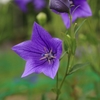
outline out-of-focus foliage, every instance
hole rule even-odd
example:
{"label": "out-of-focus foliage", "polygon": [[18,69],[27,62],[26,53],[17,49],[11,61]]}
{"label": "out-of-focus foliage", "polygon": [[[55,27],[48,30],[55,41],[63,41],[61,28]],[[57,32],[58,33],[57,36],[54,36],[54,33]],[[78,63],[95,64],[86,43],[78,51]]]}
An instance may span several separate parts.
{"label": "out-of-focus foliage", "polygon": [[[55,97],[55,93],[51,92],[52,88],[55,87],[56,83],[56,79],[53,80],[47,77],[42,74],[36,75],[38,74],[33,74],[28,77],[23,79],[21,78],[20,77],[24,69],[25,63],[25,61],[24,61],[11,50],[12,45],[16,44],[22,41],[29,39],[31,35],[32,30],[33,22],[36,21],[36,17],[38,13],[31,10],[27,13],[22,12],[14,3],[14,2],[11,1],[6,4],[0,4],[0,100],[54,100]],[[61,96],[59,100],[100,100],[100,0],[88,0],[90,6],[93,12],[93,16],[87,19],[80,29],[76,35],[77,41],[77,50],[75,54],[76,55],[76,59],[72,62],[72,64],[76,65],[76,62],[83,63],[90,63],[87,66],[68,76],[61,92],[62,92]],[[47,8],[42,11],[47,15],[47,21],[45,25],[43,27],[47,30],[52,34],[52,36],[58,37],[62,39],[63,38],[62,33],[64,33],[66,30],[61,18],[57,15],[52,12]],[[65,72],[65,68],[67,64],[67,57],[64,57],[61,62],[59,70],[60,71],[59,76],[62,80],[63,73]],[[81,24],[84,19],[78,19],[76,28],[77,27]],[[60,84],[61,80],[59,80]],[[31,9],[30,5],[29,8]]]}

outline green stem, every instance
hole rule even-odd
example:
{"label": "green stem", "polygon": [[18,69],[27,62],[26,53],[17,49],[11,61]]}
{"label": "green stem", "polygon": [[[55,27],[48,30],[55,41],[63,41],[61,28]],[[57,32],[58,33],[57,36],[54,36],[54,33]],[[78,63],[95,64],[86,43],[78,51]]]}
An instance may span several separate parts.
{"label": "green stem", "polygon": [[56,91],[58,91],[58,73],[57,71],[57,75],[56,79],[57,77],[56,87]]}
{"label": "green stem", "polygon": [[58,94],[56,97],[56,100],[58,100],[59,96]]}
{"label": "green stem", "polygon": [[59,90],[61,90],[63,84],[68,73],[68,70],[70,62],[70,54],[68,54],[68,62],[66,72],[62,81],[60,85]]}
{"label": "green stem", "polygon": [[[57,79],[56,84],[56,92],[58,96],[58,73],[57,71],[56,81]],[[57,98],[59,97],[57,97],[56,100],[59,100]]]}
{"label": "green stem", "polygon": [[59,98],[60,93],[59,92],[61,89],[65,80],[68,73],[68,70],[70,62],[70,58],[71,56],[69,52],[68,57],[68,62],[66,71],[62,81],[59,88],[58,89],[57,93],[56,100],[60,99]]}

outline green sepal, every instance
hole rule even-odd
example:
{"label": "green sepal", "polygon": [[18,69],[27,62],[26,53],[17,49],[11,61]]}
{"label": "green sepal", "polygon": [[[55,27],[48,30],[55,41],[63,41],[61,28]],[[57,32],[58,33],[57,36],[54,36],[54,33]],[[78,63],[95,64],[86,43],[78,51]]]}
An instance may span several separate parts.
{"label": "green sepal", "polygon": [[65,51],[69,51],[69,50],[71,43],[71,39],[69,35],[67,33],[67,35],[64,33],[62,33],[62,34],[64,41],[64,47]]}
{"label": "green sepal", "polygon": [[70,69],[68,74],[71,74],[75,72],[81,68],[82,68],[88,65],[90,63],[85,63],[81,64],[76,64]]}
{"label": "green sepal", "polygon": [[65,51],[68,51],[68,45],[64,40],[64,47]]}

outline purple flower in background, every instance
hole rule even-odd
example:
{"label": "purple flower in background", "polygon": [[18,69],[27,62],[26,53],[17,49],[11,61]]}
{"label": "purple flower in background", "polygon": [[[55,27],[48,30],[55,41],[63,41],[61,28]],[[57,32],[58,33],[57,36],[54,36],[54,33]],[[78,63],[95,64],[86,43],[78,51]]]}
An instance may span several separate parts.
{"label": "purple flower in background", "polygon": [[30,74],[35,73],[43,73],[48,76],[52,78],[54,78],[56,74],[59,67],[59,60],[62,53],[62,41],[60,39],[56,38],[52,38],[49,33],[45,30],[39,25],[36,23],[34,23],[32,36],[31,40],[23,42],[14,46],[12,49],[13,50],[21,57],[25,60],[26,60],[26,64],[24,72],[22,76],[23,77],[24,77]]}
{"label": "purple flower in background", "polygon": [[50,0],[49,6],[51,7],[49,8],[55,10],[53,11],[62,12],[69,12],[69,6],[70,8],[69,0]]}
{"label": "purple flower in background", "polygon": [[73,22],[78,18],[82,18],[87,17],[92,15],[92,14],[91,10],[86,0],[50,0],[50,4],[49,5],[50,7],[55,13],[60,14],[67,29],[68,28],[70,27],[70,19],[68,13],[69,11],[71,14],[72,18],[72,22]]}
{"label": "purple flower in background", "polygon": [[39,11],[45,7],[46,5],[46,1],[44,0],[14,0],[15,2],[19,7],[22,11],[27,12],[27,5],[28,3],[32,3],[34,7],[35,11]]}

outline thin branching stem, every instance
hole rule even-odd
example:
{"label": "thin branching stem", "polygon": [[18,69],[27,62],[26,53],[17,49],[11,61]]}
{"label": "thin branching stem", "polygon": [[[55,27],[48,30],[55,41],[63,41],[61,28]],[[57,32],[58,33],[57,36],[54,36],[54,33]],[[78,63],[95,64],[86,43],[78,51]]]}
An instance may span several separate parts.
{"label": "thin branching stem", "polygon": [[60,62],[65,55],[66,55],[67,51],[65,51],[62,55],[60,59]]}
{"label": "thin branching stem", "polygon": [[57,93],[56,100],[60,99],[59,98],[60,93],[58,92],[60,92],[64,82],[68,73],[68,69],[70,64],[70,58],[71,56],[69,52],[68,57],[68,62],[66,71],[62,81],[58,89]]}

